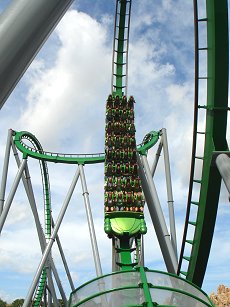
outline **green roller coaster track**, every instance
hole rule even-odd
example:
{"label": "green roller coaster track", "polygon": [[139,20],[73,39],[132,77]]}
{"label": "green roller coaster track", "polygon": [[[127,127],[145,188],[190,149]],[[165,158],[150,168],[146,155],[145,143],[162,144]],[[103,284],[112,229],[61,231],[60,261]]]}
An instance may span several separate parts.
{"label": "green roller coaster track", "polygon": [[[23,131],[18,132],[14,130],[14,142],[19,151],[23,153],[23,158],[30,157],[40,160],[50,162],[58,163],[77,164],[88,164],[103,163],[105,159],[105,153],[81,154],[67,154],[48,152],[42,150],[40,145],[39,145],[34,148],[27,145],[23,140],[30,140],[36,144],[40,144],[37,139],[34,135],[29,132]],[[160,132],[152,131],[146,135],[148,135],[148,140],[139,145],[137,149],[140,153],[145,153],[156,144],[159,138]]]}
{"label": "green roller coaster track", "polygon": [[[229,63],[228,21],[228,7],[226,0],[216,1],[206,1],[206,18],[202,19],[198,19],[197,8],[197,1],[194,1],[195,17],[196,58],[195,95],[194,127],[193,150],[190,184],[186,220],[178,273],[185,275],[187,279],[201,287],[208,261],[213,235],[219,199],[221,181],[221,177],[213,160],[213,155],[216,151],[223,152],[228,151],[226,136],[228,104],[228,85]],[[198,96],[198,90],[199,82],[202,78],[207,80],[207,101],[206,105],[199,105]],[[207,23],[207,46],[200,47],[198,39],[198,28],[200,23]],[[207,76],[200,76],[199,71],[199,52],[207,52]],[[206,126],[205,131],[197,131],[197,122],[198,114],[202,109],[206,111]],[[202,157],[196,156],[196,141],[199,134],[205,135],[204,152]],[[203,168],[201,178],[194,178],[194,165],[199,158],[203,161]],[[199,199],[192,199],[192,191],[194,187],[194,183],[200,185],[200,194]],[[196,220],[190,220],[190,210],[191,206],[198,206],[198,211]],[[195,228],[194,237],[191,238],[187,236],[188,225]],[[192,246],[191,255],[184,255],[184,249],[186,244]],[[181,271],[181,265],[183,260],[188,261],[188,267],[187,271]]]}
{"label": "green roller coaster track", "polygon": [[[45,219],[45,235],[47,240],[50,238],[51,234],[51,226],[52,222],[51,211],[51,197],[50,192],[49,175],[48,170],[47,163],[45,160],[39,159],[40,165],[41,174],[43,186],[43,199],[44,203]],[[40,306],[40,302],[41,302],[47,280],[47,268],[44,268],[41,275],[39,283],[37,287],[36,292],[34,296],[33,305],[34,307],[39,306]],[[39,141],[33,136],[27,133],[26,138],[32,145],[31,149],[39,152],[43,152],[42,146],[41,145]]]}

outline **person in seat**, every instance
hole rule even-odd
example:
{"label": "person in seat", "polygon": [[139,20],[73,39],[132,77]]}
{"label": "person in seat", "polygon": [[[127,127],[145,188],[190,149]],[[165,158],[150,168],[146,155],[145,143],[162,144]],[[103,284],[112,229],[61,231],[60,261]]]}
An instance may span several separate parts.
{"label": "person in seat", "polygon": [[124,96],[123,95],[121,105],[122,107],[126,107],[127,103],[127,98],[128,97]]}
{"label": "person in seat", "polygon": [[120,97],[117,95],[115,99],[115,106],[120,106]]}
{"label": "person in seat", "polygon": [[133,96],[130,96],[129,100],[128,101],[128,106],[131,110],[132,108],[133,110],[134,106],[135,101]]}
{"label": "person in seat", "polygon": [[113,98],[111,94],[108,96],[108,98],[106,103],[106,107],[110,108],[113,107]]}

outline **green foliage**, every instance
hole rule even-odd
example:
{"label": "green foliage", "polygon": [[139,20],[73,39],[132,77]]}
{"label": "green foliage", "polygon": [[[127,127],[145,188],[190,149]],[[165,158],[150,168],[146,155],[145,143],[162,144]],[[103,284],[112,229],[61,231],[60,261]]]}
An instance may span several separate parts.
{"label": "green foliage", "polygon": [[[17,299],[12,302],[12,304],[7,304],[7,302],[3,301],[0,297],[0,307],[22,307],[23,303],[24,303],[24,299]],[[59,299],[58,300],[58,301],[61,307],[63,306],[64,307],[64,304],[63,300]],[[45,303],[41,302],[41,306],[44,306],[44,304]],[[52,306],[54,306],[53,303]]]}
{"label": "green foliage", "polygon": [[23,303],[24,303],[24,299],[18,299],[14,300],[10,306],[13,307],[22,307]]}
{"label": "green foliage", "polygon": [[58,300],[60,304],[60,306],[64,306],[63,307],[65,306],[63,300],[62,299],[58,299]]}
{"label": "green foliage", "polygon": [[6,307],[7,305],[7,303],[1,299],[0,300],[0,307]]}

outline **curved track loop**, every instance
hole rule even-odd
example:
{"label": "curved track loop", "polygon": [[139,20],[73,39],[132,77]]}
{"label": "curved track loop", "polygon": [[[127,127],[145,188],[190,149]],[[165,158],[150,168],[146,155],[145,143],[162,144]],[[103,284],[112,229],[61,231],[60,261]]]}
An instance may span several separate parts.
{"label": "curved track loop", "polygon": [[[51,198],[50,187],[48,169],[47,163],[45,160],[39,159],[41,173],[43,190],[43,197],[45,216],[45,235],[46,239],[49,239],[51,235]],[[47,275],[46,268],[44,268],[41,275],[34,297],[33,302],[33,307],[40,306],[41,301],[45,288],[47,279]],[[39,141],[33,135],[29,134],[28,133],[25,137],[32,145],[31,149],[33,149],[33,151],[37,151],[41,153],[43,152],[42,146],[41,145]]]}
{"label": "curved track loop", "polygon": [[[78,164],[88,164],[103,163],[105,160],[105,153],[85,154],[64,154],[58,153],[46,152],[41,149],[42,148],[40,144],[34,135],[28,132],[24,131],[18,132],[14,131],[14,142],[19,151],[21,151],[25,157],[29,156],[36,159],[44,161],[57,163]],[[160,132],[152,131],[147,135],[151,135],[150,136],[147,141],[140,144],[137,148],[138,151],[143,154],[156,144],[159,138]],[[36,141],[37,147],[33,148],[24,143],[23,140],[31,140]]]}
{"label": "curved track loop", "polygon": [[[198,15],[199,0],[194,0],[195,47],[195,96],[194,127],[191,171],[187,210],[182,246],[179,264],[178,274],[185,275],[187,279],[199,286],[203,285],[202,284],[209,257],[218,206],[221,178],[215,164],[213,157],[214,151],[228,151],[228,147],[226,139],[226,135],[228,104],[228,27],[227,0],[216,1],[210,0],[206,2],[206,17],[201,19]],[[206,80],[207,86],[207,105],[199,105],[199,87],[201,80]],[[208,71],[206,76],[201,76],[199,70],[199,58],[202,52],[207,54]],[[207,33],[207,46],[200,45],[199,40],[199,28],[206,23]],[[198,118],[201,112],[205,112],[206,120],[206,124],[205,131],[198,131]],[[202,156],[197,156],[198,150],[197,139],[203,137],[204,152]],[[201,178],[195,178],[195,170],[199,160],[202,164],[202,171]],[[199,190],[199,196],[195,196],[195,190]],[[193,232],[193,238],[189,237]]]}

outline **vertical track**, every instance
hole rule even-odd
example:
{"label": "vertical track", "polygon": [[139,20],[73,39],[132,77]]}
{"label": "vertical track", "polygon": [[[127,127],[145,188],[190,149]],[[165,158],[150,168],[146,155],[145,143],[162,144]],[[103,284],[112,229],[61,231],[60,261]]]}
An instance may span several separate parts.
{"label": "vertical track", "polygon": [[[226,135],[228,104],[228,25],[227,0],[221,0],[217,1],[211,0],[206,1],[206,18],[199,18],[198,15],[199,0],[194,0],[195,46],[195,100],[194,123],[194,136],[192,156],[190,184],[184,233],[179,265],[178,273],[185,275],[187,279],[201,287],[208,261],[214,230],[219,198],[221,179],[217,169],[212,161],[214,151],[224,151],[228,150]],[[199,87],[201,80],[206,80],[207,84],[207,103],[203,106],[204,100],[202,96],[202,105],[199,104]],[[199,71],[199,59],[201,52],[207,52],[207,75],[201,75]],[[206,23],[207,29],[207,46],[202,46],[199,41],[199,29],[202,23]],[[198,130],[198,117],[201,112],[205,112],[206,122],[206,126],[204,131]],[[204,140],[204,150],[203,155],[198,156],[197,140],[198,136],[203,136]],[[195,178],[195,168],[198,161],[202,161],[202,171],[201,178]],[[200,192],[198,198],[194,199],[192,194],[196,187]],[[195,206],[197,212],[195,218],[191,219],[191,212]],[[188,228],[193,228],[193,238],[189,237]],[[186,270],[182,270],[182,265],[187,261]],[[190,255],[186,255],[189,251],[188,245],[190,248]]]}
{"label": "vertical track", "polygon": [[116,10],[115,17],[114,36],[113,48],[112,71],[112,92],[116,95],[122,96],[123,94],[127,95],[128,71],[128,57],[129,35],[130,22],[131,10],[131,6],[132,0],[116,0]]}

